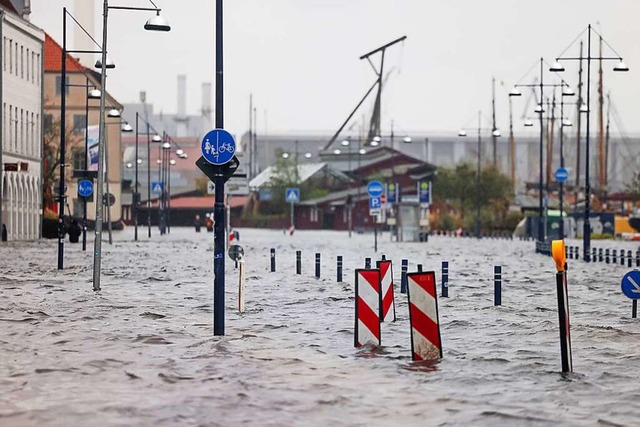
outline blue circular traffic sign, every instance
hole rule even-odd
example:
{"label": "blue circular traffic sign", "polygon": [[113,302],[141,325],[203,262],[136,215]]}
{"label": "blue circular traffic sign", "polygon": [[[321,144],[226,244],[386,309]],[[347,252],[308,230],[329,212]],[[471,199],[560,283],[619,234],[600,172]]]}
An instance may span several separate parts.
{"label": "blue circular traffic sign", "polygon": [[622,292],[630,299],[640,299],[640,270],[632,270],[625,274],[622,280],[621,285]]}
{"label": "blue circular traffic sign", "polygon": [[569,174],[567,169],[563,167],[559,167],[555,172],[555,178],[557,182],[562,182],[560,183],[567,181]]}
{"label": "blue circular traffic sign", "polygon": [[94,188],[92,180],[88,180],[84,179],[86,180],[80,180],[78,183],[78,195],[81,197],[89,197],[93,194]]}
{"label": "blue circular traffic sign", "polygon": [[235,153],[235,142],[231,134],[222,129],[214,129],[205,135],[202,141],[201,148],[202,154],[205,160],[210,163],[216,165],[223,165],[229,162],[233,157]]}
{"label": "blue circular traffic sign", "polygon": [[381,182],[377,181],[370,181],[367,186],[367,191],[370,197],[377,197],[381,196],[384,190],[384,188]]}

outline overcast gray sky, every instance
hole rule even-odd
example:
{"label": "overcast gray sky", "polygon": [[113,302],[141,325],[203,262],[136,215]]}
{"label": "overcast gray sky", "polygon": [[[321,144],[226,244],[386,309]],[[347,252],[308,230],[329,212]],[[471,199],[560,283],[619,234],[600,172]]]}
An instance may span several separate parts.
{"label": "overcast gray sky", "polygon": [[[469,122],[479,109],[490,115],[492,76],[506,85],[497,87],[498,126],[506,131],[508,124],[508,91],[542,55],[552,61],[591,23],[629,64],[631,73],[612,73],[613,62],[605,63],[605,89],[610,93],[626,129],[633,132],[640,132],[640,27],[636,24],[640,13],[639,0],[324,0],[235,0],[225,1],[225,127],[235,133],[247,130],[250,92],[259,111],[259,130],[278,131],[335,131],[376,78],[368,63],[358,59],[362,54],[405,34],[407,41],[388,50],[385,69],[393,69],[383,95],[383,127],[387,132],[392,119],[397,133],[416,131],[454,132]],[[142,27],[150,15],[144,12],[110,11],[108,51],[118,67],[110,73],[107,88],[122,102],[136,102],[142,89],[158,111],[176,112],[177,74],[187,74],[187,112],[195,114],[200,111],[202,82],[214,80],[214,0],[155,0],[173,27],[170,33],[145,32]],[[61,41],[63,5],[74,13],[72,0],[33,0],[32,21]],[[101,41],[102,1],[96,0],[96,40]],[[577,63],[566,63],[565,80],[577,84]],[[526,95],[514,102],[518,131],[526,100]],[[111,5],[149,5],[146,0],[110,0]],[[521,83],[532,83],[535,72],[525,77]],[[371,102],[358,116],[371,114]],[[568,53],[578,55],[577,43]],[[596,95],[592,90],[592,108],[594,112]]]}

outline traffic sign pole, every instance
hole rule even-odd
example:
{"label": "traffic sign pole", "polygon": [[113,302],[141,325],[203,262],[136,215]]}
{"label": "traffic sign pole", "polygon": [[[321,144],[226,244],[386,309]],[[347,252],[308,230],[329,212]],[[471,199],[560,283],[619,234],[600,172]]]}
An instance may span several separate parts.
{"label": "traffic sign pole", "polygon": [[[225,285],[224,232],[225,228],[224,207],[224,177],[221,166],[215,176],[214,234],[214,275],[213,328],[215,337],[225,335],[225,305],[224,301]],[[224,91],[223,78],[223,0],[216,0],[216,73],[215,77],[216,91],[216,128],[224,129],[224,110],[223,95]]]}

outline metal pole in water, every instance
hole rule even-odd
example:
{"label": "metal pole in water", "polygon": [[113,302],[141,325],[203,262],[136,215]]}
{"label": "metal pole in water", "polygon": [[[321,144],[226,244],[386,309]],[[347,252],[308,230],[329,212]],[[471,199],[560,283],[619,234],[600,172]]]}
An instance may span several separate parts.
{"label": "metal pole in water", "polygon": [[569,309],[567,285],[566,264],[566,260],[564,257],[564,241],[560,240],[556,240],[552,242],[552,255],[556,264],[557,272],[556,277],[559,322],[562,372],[572,372],[572,360],[570,334]]}
{"label": "metal pole in water", "polygon": [[408,260],[406,259],[402,259],[401,262],[401,293],[406,294],[407,292],[407,280],[408,264]]}
{"label": "metal pole in water", "polygon": [[625,258],[624,254],[624,250],[621,250],[620,253],[620,265],[623,266],[625,265],[625,261],[624,258]]}
{"label": "metal pole in water", "polygon": [[377,238],[377,228],[378,230],[377,223],[377,219],[375,219],[374,232],[374,251],[377,252],[378,245]]}
{"label": "metal pole in water", "polygon": [[296,274],[301,274],[301,251],[299,250],[297,251],[296,252]]}
{"label": "metal pole in water", "polygon": [[339,255],[337,257],[337,282],[342,282],[343,268],[343,257]]}
{"label": "metal pole in water", "polygon": [[320,278],[321,260],[321,255],[320,253],[316,253],[315,256],[315,276],[316,278]]}
{"label": "metal pole in water", "polygon": [[634,299],[632,302],[632,318],[637,318],[637,299]]}
{"label": "metal pole in water", "polygon": [[271,272],[275,272],[276,270],[276,252],[275,248],[271,248],[270,251],[270,270]]}
{"label": "metal pole in water", "polygon": [[614,249],[612,251],[612,262],[613,264],[617,264],[617,251],[618,250]]}
{"label": "metal pole in water", "polygon": [[627,265],[630,269],[631,268],[633,263],[632,260],[632,251],[630,250],[628,250],[627,255],[628,263],[627,261]]}
{"label": "metal pole in water", "polygon": [[448,297],[448,283],[449,265],[448,261],[442,261],[442,297]]}
{"label": "metal pole in water", "polygon": [[608,264],[610,263],[610,251],[609,249],[605,249],[605,263]]}
{"label": "metal pole in water", "polygon": [[417,266],[417,270],[418,272],[422,272],[423,271],[423,267],[422,264],[418,264]]}
{"label": "metal pole in water", "polygon": [[371,267],[371,258],[365,258],[365,269],[370,269]]}
{"label": "metal pole in water", "polygon": [[494,305],[497,306],[501,305],[502,278],[502,271],[501,266],[494,266]]}

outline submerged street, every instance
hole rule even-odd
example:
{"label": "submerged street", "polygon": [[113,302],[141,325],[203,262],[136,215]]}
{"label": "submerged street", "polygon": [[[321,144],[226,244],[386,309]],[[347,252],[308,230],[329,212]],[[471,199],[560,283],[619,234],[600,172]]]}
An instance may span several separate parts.
{"label": "submerged street", "polygon": [[[588,264],[570,259],[568,277],[574,374],[561,375],[554,260],[534,253],[534,242],[431,237],[428,243],[394,243],[386,233],[379,238],[379,254],[373,252],[373,234],[300,231],[293,236],[274,230],[239,229],[246,262],[246,313],[237,314],[238,269],[226,258],[226,336],[212,337],[213,235],[175,227],[170,234],[133,241],[133,229],[114,233],[114,245],[103,244],[102,292],[94,293],[91,285],[92,252],[67,243],[65,270],[56,270],[56,241],[11,242],[0,249],[0,425],[229,425],[239,423],[258,425],[541,425],[632,425],[640,419],[638,374],[634,368],[640,361],[637,319],[631,319],[631,303],[620,291],[620,279],[629,269],[620,265]],[[407,258],[412,272],[420,262],[426,270],[435,270],[439,289],[441,261],[449,261],[449,298],[438,298],[444,358],[432,367],[411,362],[407,297],[400,293],[400,259]],[[398,321],[382,324],[382,349],[354,349],[354,268],[364,266],[364,257],[379,259],[382,253],[393,261]],[[493,265],[503,266],[502,307],[493,307]],[[636,250],[638,244],[594,241],[592,246]],[[336,255],[344,256],[344,283],[336,283]],[[322,278],[314,278],[314,253],[322,254]],[[269,248],[277,250],[277,273],[269,273]],[[295,275],[295,250],[302,250],[302,275]]]}

